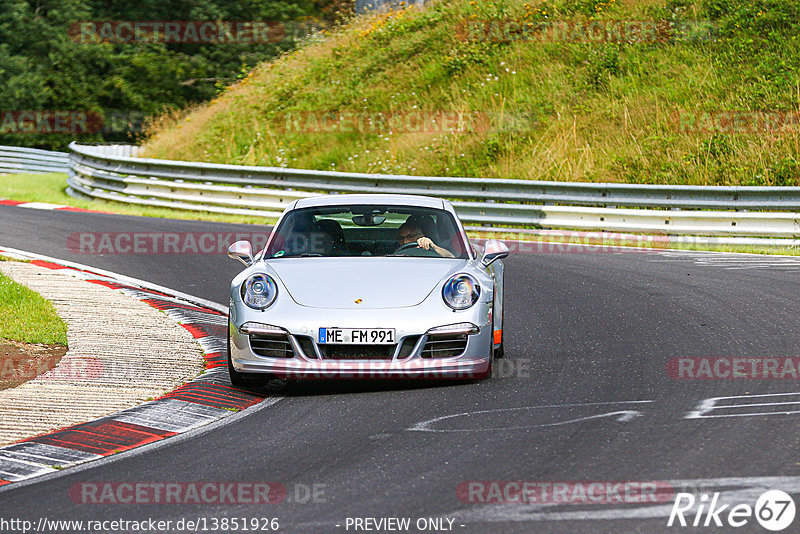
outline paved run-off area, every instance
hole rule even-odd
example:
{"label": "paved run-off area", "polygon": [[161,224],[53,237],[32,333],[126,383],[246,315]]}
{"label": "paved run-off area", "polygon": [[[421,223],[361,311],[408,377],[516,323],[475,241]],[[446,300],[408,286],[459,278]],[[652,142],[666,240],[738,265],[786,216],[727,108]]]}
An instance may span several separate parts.
{"label": "paved run-off area", "polygon": [[0,262],[0,271],[50,300],[68,327],[68,351],[54,369],[12,389],[0,391],[0,446],[57,429],[95,419],[136,405],[159,396],[198,376],[204,369],[203,351],[190,332],[159,310],[119,291],[66,274],[29,263],[13,262]]}

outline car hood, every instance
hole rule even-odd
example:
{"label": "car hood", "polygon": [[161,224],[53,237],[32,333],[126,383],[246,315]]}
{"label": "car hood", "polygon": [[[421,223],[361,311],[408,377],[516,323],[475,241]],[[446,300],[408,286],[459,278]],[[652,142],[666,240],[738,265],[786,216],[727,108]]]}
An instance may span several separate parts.
{"label": "car hood", "polygon": [[444,277],[463,268],[467,261],[463,259],[429,258],[414,258],[356,257],[352,258],[290,258],[268,261],[268,265],[273,269],[295,302],[303,306],[322,308],[356,309],[409,307],[421,303]]}

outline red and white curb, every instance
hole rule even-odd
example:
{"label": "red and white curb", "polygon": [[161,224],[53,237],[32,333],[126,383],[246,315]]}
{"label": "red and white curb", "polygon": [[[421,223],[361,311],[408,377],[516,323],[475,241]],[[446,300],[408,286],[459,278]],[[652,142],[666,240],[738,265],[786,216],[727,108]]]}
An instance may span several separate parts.
{"label": "red and white curb", "polygon": [[87,209],[64,205],[40,202],[29,202],[4,199],[0,199],[0,205],[13,206],[23,208],[46,210],[67,211],[91,213],[110,213],[101,211]]}
{"label": "red and white curb", "polygon": [[203,347],[206,369],[203,375],[154,400],[95,420],[34,437],[0,448],[0,486],[56,472],[65,468],[109,456],[162,440],[218,421],[273,397],[235,388],[230,385],[227,369],[226,340],[227,317],[219,305],[174,292],[132,283],[129,278],[75,264],[48,259],[20,251],[0,248],[0,254],[33,258],[32,263],[41,267],[61,270],[90,282],[118,290],[163,311],[189,331]]}

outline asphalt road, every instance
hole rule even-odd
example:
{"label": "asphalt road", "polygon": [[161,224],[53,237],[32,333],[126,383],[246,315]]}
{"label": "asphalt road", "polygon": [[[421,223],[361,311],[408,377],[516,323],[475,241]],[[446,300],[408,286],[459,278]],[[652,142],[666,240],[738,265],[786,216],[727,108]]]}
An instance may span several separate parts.
{"label": "asphalt road", "polygon": [[[800,262],[687,253],[612,253],[573,249],[570,253],[517,254],[507,260],[506,358],[491,381],[452,384],[338,383],[291,384],[277,394],[281,400],[225,426],[145,452],[0,493],[0,518],[87,520],[173,520],[205,518],[278,518],[281,532],[355,532],[347,518],[419,518],[450,518],[453,532],[606,532],[733,531],[731,527],[668,528],[667,521],[676,492],[683,488],[698,495],[722,492],[721,501],[751,503],[766,489],[780,489],[800,496],[800,413],[792,413],[800,400],[800,387],[792,379],[672,379],[666,371],[671,358],[797,357],[800,332]],[[228,283],[240,266],[221,254],[78,254],[66,245],[74,232],[212,232],[255,231],[250,226],[0,207],[0,244],[83,263],[146,280],[224,304]],[[211,482],[277,482],[287,488],[290,503],[221,505],[75,504],[68,491],[84,482]],[[457,492],[471,481],[584,482],[654,482],[670,490],[662,503],[480,503]],[[752,519],[736,532],[765,531]],[[720,410],[722,403],[747,406]],[[309,488],[316,488],[317,498],[306,498]],[[751,397],[777,392],[788,396]],[[706,399],[736,396],[748,399]]]}

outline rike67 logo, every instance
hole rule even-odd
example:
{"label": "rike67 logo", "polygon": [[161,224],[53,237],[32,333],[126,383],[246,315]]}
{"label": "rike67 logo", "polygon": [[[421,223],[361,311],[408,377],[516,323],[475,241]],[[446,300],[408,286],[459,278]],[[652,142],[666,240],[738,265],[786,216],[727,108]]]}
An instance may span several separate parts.
{"label": "rike67 logo", "polygon": [[677,493],[667,526],[719,527],[728,526],[736,528],[746,525],[754,518],[763,528],[772,531],[782,531],[792,524],[796,513],[795,503],[790,495],[780,490],[769,490],[758,497],[753,507],[749,503],[719,504],[720,493],[716,492],[709,498],[708,493],[703,493],[697,499],[692,493]]}

